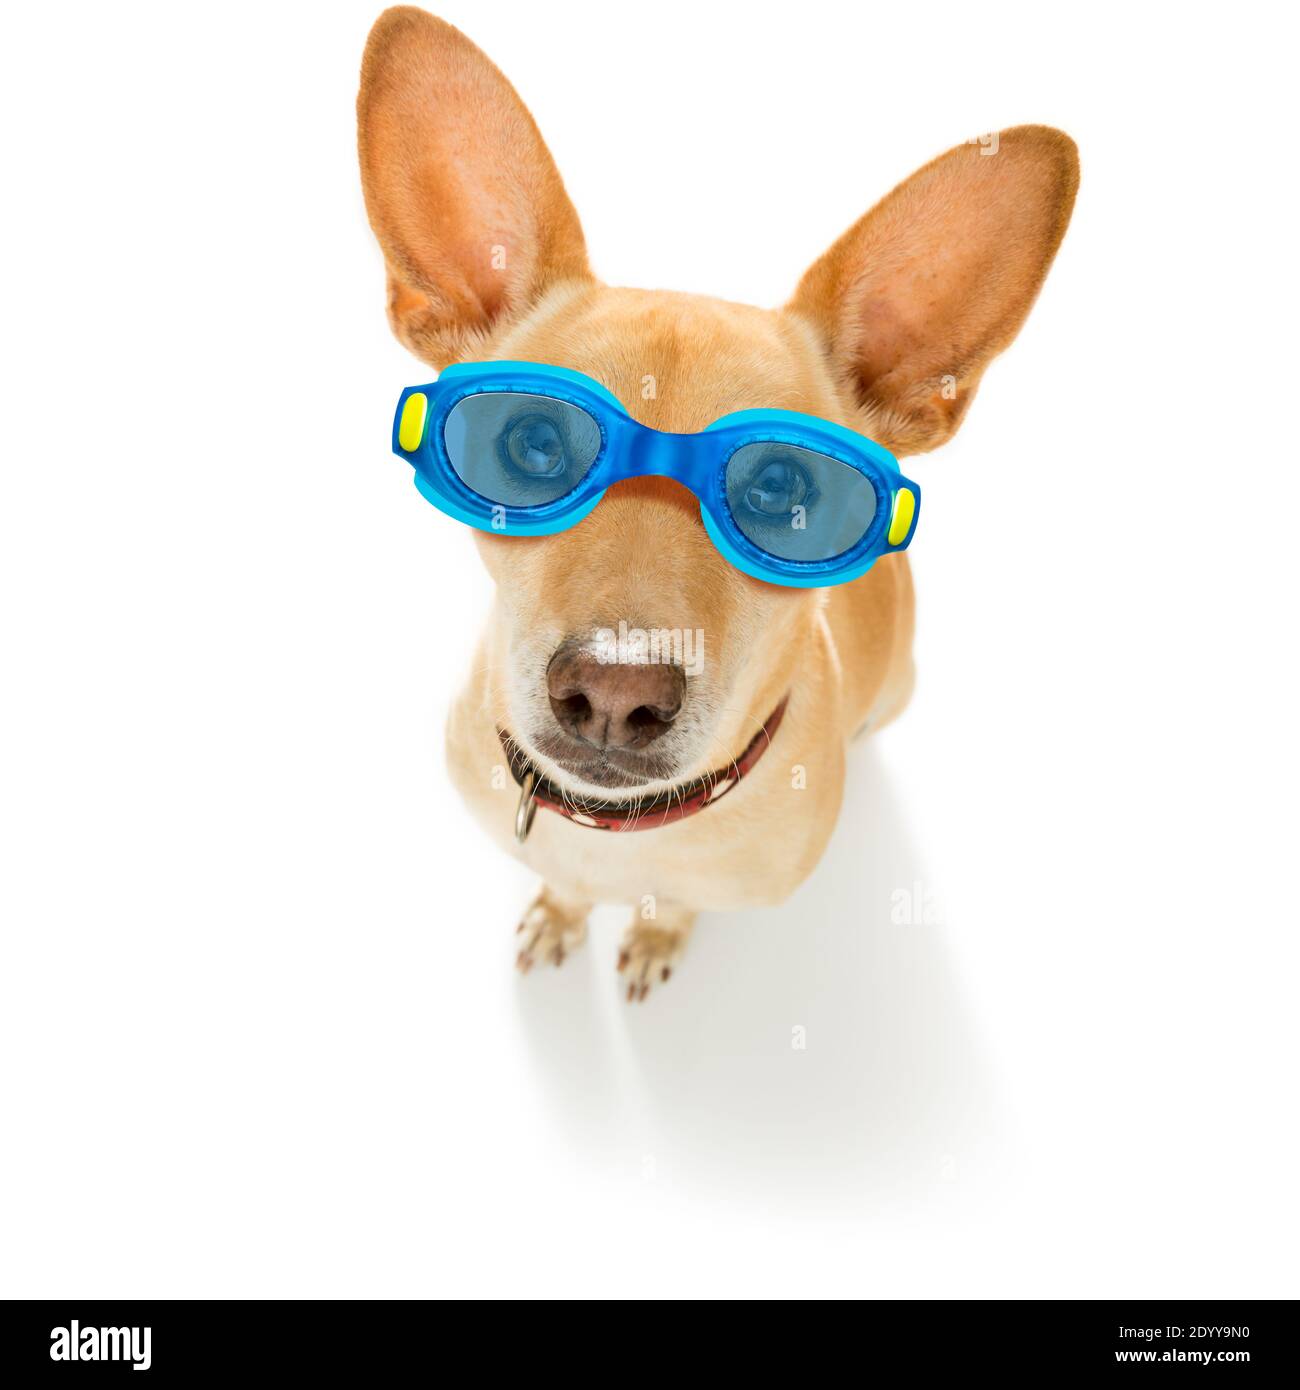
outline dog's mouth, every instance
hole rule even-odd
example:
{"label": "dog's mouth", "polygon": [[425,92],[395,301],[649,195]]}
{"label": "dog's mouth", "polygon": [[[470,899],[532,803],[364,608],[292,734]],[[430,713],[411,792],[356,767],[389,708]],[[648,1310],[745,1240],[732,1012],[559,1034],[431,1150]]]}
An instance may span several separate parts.
{"label": "dog's mouth", "polygon": [[557,732],[532,741],[533,761],[554,766],[554,779],[563,776],[583,784],[616,791],[637,792],[657,782],[671,782],[681,774],[678,757],[654,747],[642,749],[601,748]]}
{"label": "dog's mouth", "polygon": [[[639,782],[595,783],[638,794],[612,799],[593,798],[562,785],[548,776],[518,740],[500,727],[497,732],[509,760],[511,772],[522,793],[516,833],[521,842],[526,836],[538,804],[579,823],[605,830],[634,830],[654,828],[688,816],[717,800],[735,787],[767,750],[784,715],[788,697],[783,697],[742,752],[722,767],[698,777],[657,787],[649,785],[658,779],[643,775],[648,759],[643,759]],[[619,766],[587,768],[584,763],[583,781],[595,782],[590,771],[620,773]],[[616,749],[604,756],[612,763],[621,756]]]}

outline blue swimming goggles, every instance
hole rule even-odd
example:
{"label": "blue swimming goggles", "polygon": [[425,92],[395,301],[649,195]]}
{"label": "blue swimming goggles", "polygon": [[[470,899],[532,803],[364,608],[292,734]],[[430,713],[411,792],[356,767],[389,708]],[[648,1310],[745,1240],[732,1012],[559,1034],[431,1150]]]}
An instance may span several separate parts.
{"label": "blue swimming goggles", "polygon": [[393,451],[413,465],[417,488],[439,510],[477,529],[508,535],[543,536],[575,526],[598,504],[606,488],[623,479],[651,475],[675,478],[698,496],[705,528],[723,557],[744,573],[781,586],[818,587],[844,583],[865,573],[879,556],[906,548],[915,530],[921,493],[885,448],[861,435],[819,418],[782,410],[760,409],[728,414],[697,434],[670,434],[641,425],[599,382],[571,370],[522,362],[484,362],[449,366],[436,383],[403,390],[393,426]]}

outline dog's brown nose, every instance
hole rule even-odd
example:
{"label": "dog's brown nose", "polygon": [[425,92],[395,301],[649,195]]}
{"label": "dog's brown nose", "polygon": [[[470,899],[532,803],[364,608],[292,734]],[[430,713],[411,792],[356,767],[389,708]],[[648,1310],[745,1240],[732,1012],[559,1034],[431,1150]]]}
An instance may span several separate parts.
{"label": "dog's brown nose", "polygon": [[568,733],[598,747],[632,750],[643,748],[666,732],[679,712],[685,691],[685,678],[681,667],[671,664],[641,664],[601,660],[588,648],[566,642],[554,654],[547,669],[547,683],[551,706],[558,724]]}

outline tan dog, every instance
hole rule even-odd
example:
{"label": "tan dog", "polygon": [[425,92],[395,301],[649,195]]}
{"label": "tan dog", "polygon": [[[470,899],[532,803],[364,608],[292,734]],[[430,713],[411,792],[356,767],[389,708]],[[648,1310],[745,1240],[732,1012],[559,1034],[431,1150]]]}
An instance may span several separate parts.
{"label": "tan dog", "polygon": [[[629,903],[635,910],[619,956],[631,1000],[670,975],[698,912],[782,901],[816,865],[839,813],[847,739],[889,721],[906,703],[912,684],[913,593],[906,558],[888,555],[856,582],[825,590],[770,586],[734,570],[706,537],[694,495],[668,479],[620,482],[575,529],[542,539],[474,534],[498,592],[492,619],[448,727],[448,762],[461,793],[487,829],[545,880],[523,921],[519,965],[560,961],[582,941],[593,903]],[[774,407],[820,416],[862,432],[901,457],[935,448],[954,433],[989,361],[1013,339],[1033,302],[1068,224],[1079,176],[1075,146],[1062,132],[1031,125],[956,147],[912,176],[844,234],[807,272],[786,308],[767,311],[684,294],[608,288],[591,275],[579,221],[532,118],[504,76],[461,32],[415,8],[383,13],[366,44],[358,106],[360,162],[368,212],[387,261],[389,313],[396,336],[429,365],[507,358],[563,366],[599,379],[638,421],[662,431],[691,432],[741,408]],[[524,841],[520,786],[540,777],[579,810],[611,812],[689,795],[696,783],[727,795],[698,813],[637,833],[603,832],[541,807]],[[632,630],[703,634],[703,660],[693,667],[592,653],[622,622]],[[746,749],[755,760],[741,782],[729,774]],[[770,739],[762,730],[776,711],[784,717]]]}

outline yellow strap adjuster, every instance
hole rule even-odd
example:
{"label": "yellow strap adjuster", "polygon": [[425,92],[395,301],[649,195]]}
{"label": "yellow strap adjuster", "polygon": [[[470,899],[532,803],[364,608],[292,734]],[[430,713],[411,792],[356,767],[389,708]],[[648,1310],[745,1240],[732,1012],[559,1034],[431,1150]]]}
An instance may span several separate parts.
{"label": "yellow strap adjuster", "polygon": [[407,452],[415,452],[422,442],[427,414],[427,396],[422,392],[415,392],[408,397],[403,405],[398,433],[398,442],[401,449]]}
{"label": "yellow strap adjuster", "polygon": [[887,537],[889,544],[895,546],[901,543],[907,536],[915,515],[916,505],[915,496],[908,487],[900,487],[894,499],[893,514]]}

